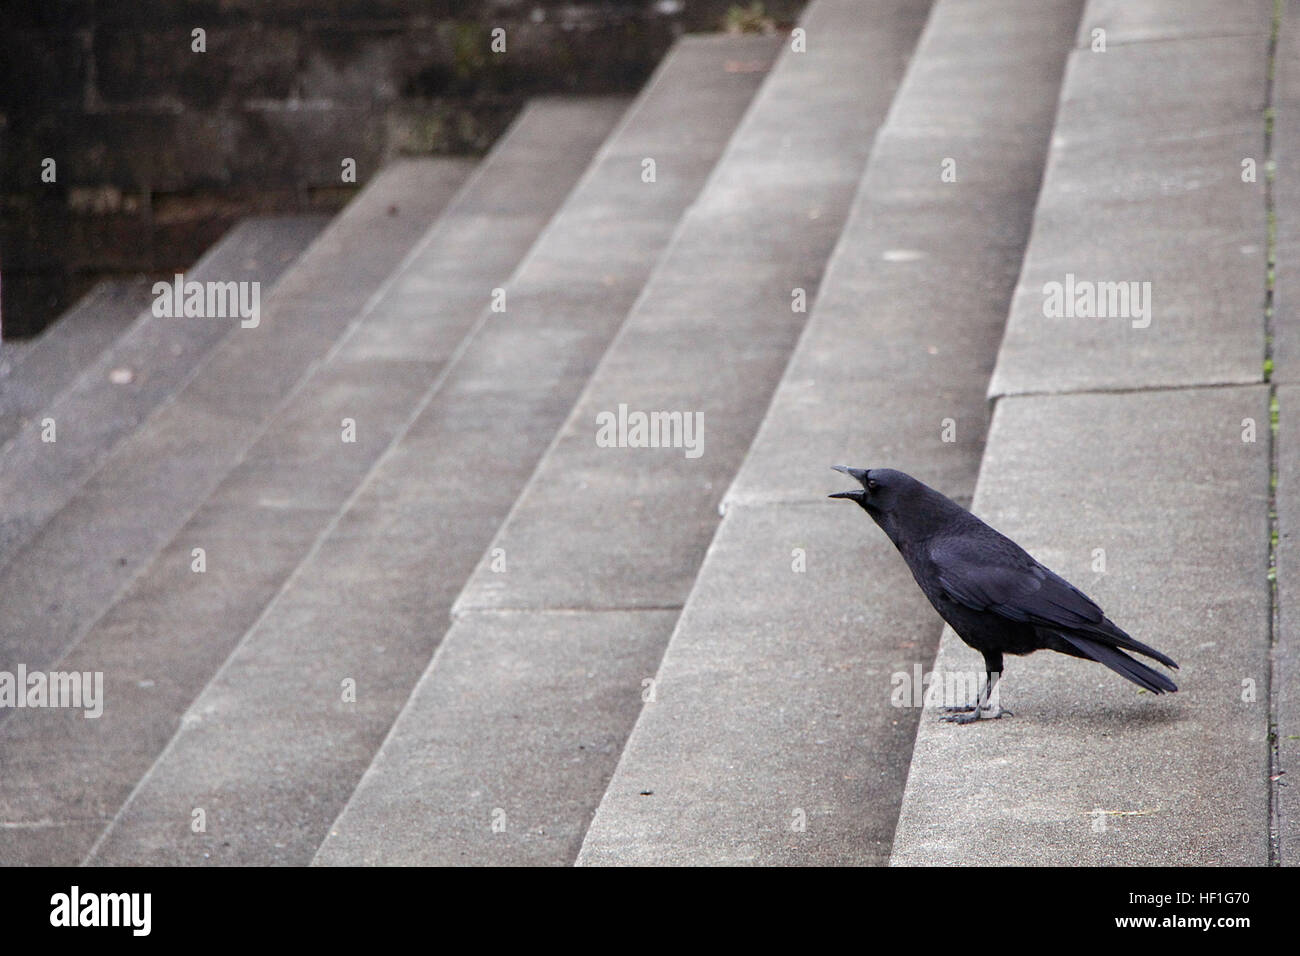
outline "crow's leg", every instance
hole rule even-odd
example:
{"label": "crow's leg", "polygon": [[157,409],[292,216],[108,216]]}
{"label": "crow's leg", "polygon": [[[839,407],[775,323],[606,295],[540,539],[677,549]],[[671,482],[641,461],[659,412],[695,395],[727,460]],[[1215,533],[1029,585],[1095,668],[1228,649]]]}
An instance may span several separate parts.
{"label": "crow's leg", "polygon": [[997,657],[997,670],[990,669],[986,671],[986,682],[983,696],[983,707],[980,715],[981,719],[997,719],[1003,717],[1013,716],[1012,712],[1002,709],[1000,704],[991,703],[995,687],[1001,679],[1001,657],[1000,653]]}
{"label": "crow's leg", "polygon": [[[1014,716],[1008,711],[1004,710],[999,706],[994,707],[989,704],[994,687],[1000,678],[1001,662],[1001,654],[992,657],[986,654],[986,682],[977,699],[977,703],[973,707],[957,708],[943,708],[943,714],[940,719],[945,721],[964,725],[983,719],[998,719],[1005,716]],[[991,667],[996,663],[996,670]]]}

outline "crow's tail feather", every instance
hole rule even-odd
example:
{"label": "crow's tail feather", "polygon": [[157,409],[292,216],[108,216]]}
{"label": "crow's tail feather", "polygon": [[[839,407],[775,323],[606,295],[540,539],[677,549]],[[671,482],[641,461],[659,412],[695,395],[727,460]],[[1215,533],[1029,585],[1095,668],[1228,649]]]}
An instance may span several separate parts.
{"label": "crow's tail feather", "polygon": [[1098,641],[1092,638],[1062,631],[1056,633],[1083,656],[1106,666],[1127,679],[1156,694],[1177,691],[1177,686],[1167,677],[1110,645]]}
{"label": "crow's tail feather", "polygon": [[1107,618],[1103,618],[1099,626],[1086,628],[1089,638],[1100,643],[1121,648],[1147,656],[1173,669],[1178,669],[1178,664],[1171,658],[1159,651],[1133,638]]}

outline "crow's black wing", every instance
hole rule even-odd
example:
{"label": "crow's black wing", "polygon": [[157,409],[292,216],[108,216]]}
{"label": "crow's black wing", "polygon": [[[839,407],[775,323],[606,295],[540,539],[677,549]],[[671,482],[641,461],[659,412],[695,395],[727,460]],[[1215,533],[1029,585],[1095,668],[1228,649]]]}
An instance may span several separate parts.
{"label": "crow's black wing", "polygon": [[940,584],[954,600],[973,609],[993,612],[1014,621],[1052,627],[1090,629],[1103,623],[1104,615],[1099,606],[1077,589],[1004,538],[945,537],[937,540],[931,545],[930,556],[936,567]]}
{"label": "crow's black wing", "polygon": [[1131,637],[1107,618],[1097,604],[1063,578],[1043,566],[1007,538],[988,529],[984,535],[940,537],[931,544],[930,554],[940,585],[952,599],[972,609],[995,613],[1010,620],[1060,632],[1080,632],[1097,642],[1136,651],[1177,669],[1177,664],[1166,655]]}

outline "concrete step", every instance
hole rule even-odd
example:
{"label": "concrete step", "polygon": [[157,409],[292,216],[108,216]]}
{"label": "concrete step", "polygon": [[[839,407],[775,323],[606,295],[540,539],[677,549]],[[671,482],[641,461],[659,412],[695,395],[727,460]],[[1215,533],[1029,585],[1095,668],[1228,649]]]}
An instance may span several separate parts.
{"label": "concrete step", "polygon": [[[639,708],[642,679],[652,674],[717,520],[717,500],[744,453],[803,323],[791,302],[795,288],[814,294],[858,183],[875,130],[888,108],[929,5],[923,2],[819,0],[805,12],[806,53],[787,46],[694,207],[686,214],[670,248],[456,605],[457,617],[378,756],[317,855],[317,863],[570,863]],[[703,446],[647,449],[600,447],[597,417],[623,405],[634,411],[675,411],[704,418]]]}
{"label": "concrete step", "polygon": [[9,441],[27,420],[44,408],[131,325],[151,304],[150,284],[144,277],[131,280],[107,280],[98,284],[42,334],[21,351],[21,356],[0,361],[0,448]]}
{"label": "concrete step", "polygon": [[[172,399],[219,343],[239,328],[238,320],[158,317],[151,310],[138,313],[132,325],[96,357],[82,366],[71,382],[35,410],[0,449],[0,567],[12,559],[49,519],[66,505],[113,452],[148,416]],[[234,227],[184,274],[187,281],[259,282],[265,294],[326,226],[324,216],[250,218]],[[55,421],[54,443],[42,441],[45,418]],[[115,373],[128,373],[129,381],[115,381]],[[7,587],[0,587],[0,593],[13,594]]]}
{"label": "concrete step", "polygon": [[[977,5],[938,0],[871,157],[807,327],[725,502],[725,514],[655,677],[655,699],[645,704],[582,846],[580,864],[878,864],[887,861],[918,712],[891,706],[892,675],[929,661],[942,627],[889,543],[858,510],[823,498],[844,480],[828,470],[834,462],[903,467],[968,500],[973,490],[986,427],[984,396],[1029,230],[1064,65],[1082,6],[1077,0],[1005,0]],[[956,428],[951,442],[943,440],[947,420]]]}
{"label": "concrete step", "polygon": [[[1265,270],[1266,243],[1259,219],[1264,179],[1263,122],[1271,3],[1257,0],[1233,6],[1229,24],[1222,5],[1145,1],[1090,3],[1082,20],[1079,43],[1069,65],[1034,232],[989,395],[1259,382],[1263,348],[1260,276]],[[1105,52],[1093,52],[1090,35],[1114,19]],[[1151,301],[1111,300],[1110,292],[1131,291],[1151,291]],[[1051,282],[1077,307],[1071,312],[1044,290]],[[1078,299],[1100,289],[1105,310],[1084,303],[1081,316]],[[1243,182],[1244,160],[1256,162],[1256,181]]]}
{"label": "concrete step", "polygon": [[[1266,216],[1261,183],[1242,182],[1242,158],[1262,156],[1271,8],[1251,3],[1226,28],[1217,7],[1144,1],[1126,15],[1146,31],[1099,54],[1082,45],[1072,54],[1033,234],[991,391],[998,399],[974,502],[975,511],[1093,597],[1124,629],[1179,661],[1179,693],[1154,698],[1101,667],[1047,652],[1009,660],[999,692],[1014,718],[959,728],[922,714],[890,862],[896,865],[1006,864],[1109,865],[1261,865],[1269,860],[1269,655],[1270,651],[1268,386],[1263,384]],[[1045,284],[1068,274],[1092,281],[1152,281],[1150,325],[1143,314],[1063,319],[1044,315]],[[946,630],[935,665],[940,672],[978,668],[978,656]],[[1093,3],[1082,18],[1086,27],[1107,7]]]}
{"label": "concrete step", "polygon": [[[326,428],[339,441],[337,398],[350,386],[380,392],[366,372],[339,375],[319,392],[303,387],[315,381],[309,374],[356,320],[383,298],[395,269],[409,260],[472,167],[463,160],[424,160],[399,163],[380,172],[263,298],[261,324],[226,335],[175,395],[124,441],[70,503],[52,518],[0,574],[6,613],[0,624],[0,669],[103,671],[112,705],[100,720],[84,720],[78,710],[6,710],[0,714],[0,820],[0,861],[77,863],[173,730],[151,719],[159,710],[179,713],[203,683],[188,671],[162,671],[180,656],[204,662],[203,632],[185,615],[234,598],[222,589],[240,579],[222,557],[249,547],[259,568],[283,559],[279,534],[296,520],[305,524],[324,519],[310,512],[311,494],[330,500],[329,448],[312,447]],[[304,496],[283,495],[285,473],[270,468],[268,489],[255,481],[256,463],[241,472],[234,485],[247,492],[227,505],[258,514],[249,541],[231,541],[216,527],[201,527],[182,552],[162,550],[278,417],[283,404],[285,419],[298,423],[290,456],[318,455],[292,478]],[[190,571],[194,546],[210,551],[212,568],[202,575]],[[360,426],[368,447],[387,428],[382,419]],[[331,419],[326,426],[303,409],[314,396]],[[210,675],[224,655],[219,649],[205,672]],[[144,697],[153,702],[142,710],[130,705]],[[109,755],[130,754],[118,765]]]}
{"label": "concrete step", "polygon": [[1275,457],[1277,533],[1275,605],[1278,611],[1274,641],[1273,706],[1277,748],[1273,771],[1273,791],[1277,833],[1277,862],[1286,866],[1300,865],[1300,771],[1300,569],[1300,439],[1300,7],[1286,5],[1280,24],[1275,59],[1273,149],[1277,170],[1271,187],[1276,226],[1272,327],[1273,381],[1280,384],[1276,391],[1279,427],[1275,435]]}
{"label": "concrete step", "polygon": [[[370,477],[349,500],[184,717],[180,729],[91,857],[92,862],[307,863],[358,781],[440,638],[450,603],[644,284],[684,209],[693,201],[770,60],[774,40],[699,38],[677,46],[603,147],[512,277],[503,276],[481,291],[481,308],[491,286],[506,289],[504,314],[482,309],[476,330],[439,376],[427,382],[413,417],[404,421]],[[536,158],[523,157],[498,199],[501,214],[512,214],[537,175]],[[193,834],[188,822],[195,807],[208,810],[207,833]],[[657,159],[658,183],[641,183],[641,159]],[[384,337],[396,349],[420,337],[411,331]],[[341,701],[344,680],[356,681],[356,703]],[[575,178],[587,164],[574,160],[567,174]]]}

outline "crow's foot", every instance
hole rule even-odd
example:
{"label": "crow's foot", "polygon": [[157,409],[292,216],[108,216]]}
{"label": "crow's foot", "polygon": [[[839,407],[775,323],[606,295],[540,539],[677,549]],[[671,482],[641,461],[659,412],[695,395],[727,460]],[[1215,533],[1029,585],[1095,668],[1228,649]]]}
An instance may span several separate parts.
{"label": "crow's foot", "polygon": [[945,713],[940,716],[940,720],[963,725],[972,723],[982,720],[998,719],[1013,716],[1012,712],[999,708],[995,710],[987,709],[982,710],[975,707],[967,708],[944,708]]}

